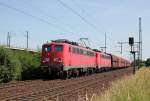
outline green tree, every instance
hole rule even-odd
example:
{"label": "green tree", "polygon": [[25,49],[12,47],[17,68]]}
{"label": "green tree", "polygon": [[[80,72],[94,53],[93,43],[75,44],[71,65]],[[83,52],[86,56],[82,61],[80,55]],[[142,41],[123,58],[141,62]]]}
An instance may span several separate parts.
{"label": "green tree", "polygon": [[149,67],[150,67],[150,58],[148,58],[145,62],[146,66]]}

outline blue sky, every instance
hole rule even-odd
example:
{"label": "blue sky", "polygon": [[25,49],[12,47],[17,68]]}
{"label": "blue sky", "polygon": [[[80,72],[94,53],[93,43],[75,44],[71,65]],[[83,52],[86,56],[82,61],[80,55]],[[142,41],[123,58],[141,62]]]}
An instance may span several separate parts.
{"label": "blue sky", "polygon": [[[40,47],[44,42],[56,39],[60,39],[64,38],[75,41],[78,41],[78,39],[84,37],[88,37],[92,48],[98,48],[104,46],[104,33],[107,32],[107,43],[108,51],[115,54],[120,55],[117,51],[120,51],[119,45],[116,43],[122,41],[124,42],[127,41],[129,36],[134,36],[136,41],[138,41],[138,18],[142,16],[142,22],[143,44],[143,59],[150,57],[150,50],[149,46],[150,40],[149,41],[150,33],[149,27],[150,25],[150,5],[149,7],[150,1],[148,0],[60,0],[71,8],[72,9],[67,8],[59,2],[59,0],[0,0],[0,44],[6,44],[6,39],[8,31],[12,33],[11,44],[14,46],[22,47],[26,47],[26,39],[25,35],[26,35],[25,31],[29,31],[29,48],[35,48]],[[129,58],[129,49],[128,45],[124,45],[123,51],[123,56]],[[13,9],[18,9],[16,10]]]}

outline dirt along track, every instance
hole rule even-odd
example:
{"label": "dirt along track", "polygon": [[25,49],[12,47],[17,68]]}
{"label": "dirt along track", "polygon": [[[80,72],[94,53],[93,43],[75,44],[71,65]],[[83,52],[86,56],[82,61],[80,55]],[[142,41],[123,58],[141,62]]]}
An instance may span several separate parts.
{"label": "dirt along track", "polygon": [[85,101],[88,99],[86,98],[91,98],[97,94],[99,94],[103,93],[103,91],[109,87],[110,82],[123,76],[123,75],[127,75],[132,73],[132,68],[125,68],[127,69],[122,69],[109,72],[102,73],[90,75],[91,76],[87,76],[76,78],[64,80],[42,80],[24,81],[16,83],[12,83],[4,85],[0,85],[0,100],[3,101],[35,101],[39,100],[51,101]]}

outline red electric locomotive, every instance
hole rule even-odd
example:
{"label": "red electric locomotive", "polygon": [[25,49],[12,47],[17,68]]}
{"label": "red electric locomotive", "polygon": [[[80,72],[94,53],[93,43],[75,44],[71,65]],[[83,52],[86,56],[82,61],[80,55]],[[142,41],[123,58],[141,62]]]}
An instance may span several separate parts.
{"label": "red electric locomotive", "polygon": [[74,74],[75,75],[79,75],[79,73],[83,73],[88,72],[86,71],[93,72],[91,71],[92,69],[90,68],[95,68],[96,66],[96,53],[92,50],[78,45],[77,43],[68,41],[69,40],[56,40],[49,43],[47,43],[42,46],[42,59],[41,64],[42,69],[44,72],[48,72],[50,74],[54,74],[52,73],[63,75],[70,75],[70,76]]}
{"label": "red electric locomotive", "polygon": [[111,67],[111,56],[109,54],[101,52],[101,51],[94,49],[94,50],[96,53],[96,67],[98,71],[108,70],[111,69],[112,65]]}

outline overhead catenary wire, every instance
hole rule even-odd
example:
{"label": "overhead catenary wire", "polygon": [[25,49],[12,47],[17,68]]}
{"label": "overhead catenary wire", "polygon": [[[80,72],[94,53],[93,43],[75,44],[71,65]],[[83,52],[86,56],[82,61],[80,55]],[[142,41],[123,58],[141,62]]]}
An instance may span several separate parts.
{"label": "overhead catenary wire", "polygon": [[98,31],[100,31],[97,27],[86,19],[84,19],[86,18],[81,15],[79,14],[81,13],[79,13],[72,8],[61,0],[57,0],[59,3],[68,9],[73,13],[79,17],[80,19],[93,28]]}
{"label": "overhead catenary wire", "polygon": [[[87,11],[83,8],[78,5],[74,0],[71,0],[75,5],[76,6],[80,9],[82,13],[83,13],[88,17],[91,19],[92,19],[94,18],[90,15],[92,14],[87,13]],[[100,28],[98,27],[96,27],[98,26],[93,23],[91,23],[95,28],[97,30],[102,32]],[[85,17],[84,16],[84,18],[85,18]],[[90,21],[89,20],[89,22],[90,22]]]}
{"label": "overhead catenary wire", "polygon": [[[32,3],[28,4],[27,3],[26,0],[25,0],[20,1],[24,3],[22,4],[27,4],[29,6],[31,6],[29,7],[37,10],[35,11],[37,11],[46,17],[52,20],[54,20],[60,23],[60,24],[64,24],[63,23],[60,19],[58,19],[55,17],[51,15],[48,15],[44,10],[40,9],[40,7],[36,5],[30,4]],[[67,26],[63,27],[65,26],[61,27],[65,29],[69,32],[71,33],[75,33],[73,32],[67,28],[65,27]],[[71,28],[70,27],[70,29],[71,29]]]}
{"label": "overhead catenary wire", "polygon": [[4,3],[0,2],[0,6],[6,7],[17,12],[21,13],[25,15],[33,18],[46,24],[47,24],[52,27],[56,29],[57,29],[61,30],[65,32],[69,32],[69,31],[63,28],[52,23],[48,21],[46,21],[46,20],[34,15],[28,13],[24,11],[9,5]]}
{"label": "overhead catenary wire", "polygon": [[[93,19],[93,18],[92,14],[90,14],[85,10],[87,9],[83,9],[85,8],[79,6],[74,0],[70,0],[76,5],[74,6],[77,6],[82,12],[83,13],[88,17],[91,19]],[[100,31],[100,28],[95,25],[96,24],[92,23],[95,27],[96,26],[97,30]],[[106,37],[110,39],[110,41],[114,42],[114,39],[113,39],[108,36]],[[104,36],[105,36],[104,32],[101,31]],[[105,33],[106,33],[106,32],[105,31]]]}
{"label": "overhead catenary wire", "polygon": [[[86,10],[87,9],[83,9],[85,8],[79,6],[74,0],[71,0],[75,5],[76,6],[80,9],[82,13],[83,13],[88,17],[91,19],[94,19],[91,13],[90,15]],[[93,22],[92,24],[96,27],[94,28],[100,32],[103,32],[101,33],[105,36],[104,32],[105,33],[107,32],[105,31],[101,31],[103,30],[99,27],[97,27],[97,24],[96,26]],[[84,18],[86,18],[85,16]]]}

